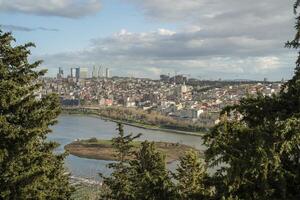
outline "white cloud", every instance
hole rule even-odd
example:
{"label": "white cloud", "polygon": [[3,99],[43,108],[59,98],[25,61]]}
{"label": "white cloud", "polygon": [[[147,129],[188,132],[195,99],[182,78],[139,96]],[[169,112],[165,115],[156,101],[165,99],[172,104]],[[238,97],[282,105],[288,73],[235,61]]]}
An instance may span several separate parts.
{"label": "white cloud", "polygon": [[[175,70],[196,75],[212,77],[259,78],[263,76],[269,76],[280,79],[288,73],[288,68],[292,69],[293,58],[287,57],[291,52],[284,48],[284,42],[294,36],[292,7],[294,0],[283,1],[279,0],[185,0],[125,0],[136,6],[145,14],[146,18],[158,22],[170,22],[180,28],[170,30],[163,27],[155,31],[138,33],[123,29],[119,32],[105,38],[97,38],[92,40],[92,44],[85,50],[42,56],[45,60],[45,64],[50,67],[65,66],[104,64],[112,67],[112,73],[127,75],[132,74],[139,76],[156,77],[160,73],[171,73]],[[45,15],[51,15],[69,17],[79,17],[97,12],[100,8],[99,0],[42,0],[38,1],[28,0],[16,0],[6,1],[0,0],[0,10]]]}
{"label": "white cloud", "polygon": [[145,12],[147,16],[160,20],[162,19],[168,21],[172,21],[181,20],[184,18],[189,18],[189,16],[192,16],[198,11],[196,10],[200,8],[206,4],[207,0],[142,0],[144,1],[138,0],[127,0],[128,2],[133,3],[134,3],[139,6],[139,8]]}
{"label": "white cloud", "polygon": [[146,68],[147,72],[148,70],[149,72],[157,77],[161,74],[162,74],[163,70],[161,68],[155,67],[150,67]]}
{"label": "white cloud", "polygon": [[256,71],[259,72],[267,72],[271,71],[280,67],[280,61],[278,57],[273,56],[271,57],[264,57],[258,58],[256,66]]}
{"label": "white cloud", "polygon": [[[293,7],[294,0],[289,0],[285,1],[279,0],[266,0],[262,1],[258,0],[226,0],[228,1],[220,0],[142,0],[125,0],[128,2],[132,3],[136,5],[150,18],[158,20],[171,21],[184,21],[188,20],[197,21],[200,19],[214,19],[225,20],[229,18],[235,18],[236,16],[240,16],[234,20],[248,19],[249,20],[256,19],[265,21],[267,15],[268,18],[272,16],[275,17],[280,16],[282,17],[281,13],[291,12]],[[199,21],[200,24],[207,23],[203,21]],[[275,16],[273,11],[276,11]]]}
{"label": "white cloud", "polygon": [[175,34],[176,34],[176,32],[169,30],[161,28],[162,29],[158,29],[158,34],[160,35],[171,36]]}
{"label": "white cloud", "polygon": [[56,16],[72,18],[76,18],[84,16],[93,14],[99,11],[101,6],[99,0],[0,0],[0,11],[9,12],[16,12],[37,15],[52,16]]}
{"label": "white cloud", "polygon": [[163,22],[181,23],[185,26],[196,31],[200,30],[205,31],[207,35],[225,35],[233,37],[234,36],[245,36],[252,38],[260,39],[262,38],[281,39],[281,41],[285,41],[292,36],[293,24],[294,17],[292,11],[294,0],[263,0],[265,1],[257,0],[189,0],[128,0],[126,1],[132,3],[142,10],[148,19]]}
{"label": "white cloud", "polygon": [[157,78],[159,74],[166,73],[172,74],[175,70],[181,73],[190,74],[193,76],[221,77],[240,78],[257,78],[261,76],[271,75],[274,77],[282,77],[282,74],[273,75],[285,67],[280,60],[289,52],[274,41],[266,40],[260,40],[243,36],[225,37],[214,35],[211,38],[201,31],[192,32],[185,29],[176,31],[178,32],[165,29],[160,29],[156,31],[137,33],[131,32],[124,29],[110,37],[94,39],[90,47],[85,50],[51,55],[46,55],[42,57],[45,61],[45,65],[49,67],[62,66],[69,67],[81,65],[90,66],[103,64],[111,67],[112,73],[116,75],[135,76]]}
{"label": "white cloud", "polygon": [[5,29],[3,30],[14,31],[22,31],[26,32],[35,31],[49,31],[56,32],[60,30],[55,28],[38,27],[34,28],[30,27],[20,26],[4,24],[0,24],[0,28]]}

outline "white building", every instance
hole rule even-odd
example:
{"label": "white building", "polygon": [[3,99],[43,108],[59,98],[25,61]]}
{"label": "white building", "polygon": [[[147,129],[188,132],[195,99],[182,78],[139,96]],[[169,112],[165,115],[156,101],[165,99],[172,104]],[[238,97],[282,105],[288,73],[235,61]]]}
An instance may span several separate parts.
{"label": "white building", "polygon": [[110,72],[109,68],[106,68],[106,76],[104,77],[109,78],[110,76]]}
{"label": "white building", "polygon": [[80,79],[84,79],[88,78],[88,68],[80,68],[79,77]]}

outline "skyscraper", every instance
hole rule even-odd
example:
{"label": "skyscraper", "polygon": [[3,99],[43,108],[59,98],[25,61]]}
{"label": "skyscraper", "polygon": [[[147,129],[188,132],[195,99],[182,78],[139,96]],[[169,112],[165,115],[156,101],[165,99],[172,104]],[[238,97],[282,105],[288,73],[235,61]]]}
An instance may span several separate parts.
{"label": "skyscraper", "polygon": [[87,78],[87,72],[88,74],[87,68],[82,68],[76,67],[78,68],[71,68],[71,77],[77,81],[80,79],[78,78]]}
{"label": "skyscraper", "polygon": [[102,76],[102,67],[100,65],[98,68],[98,78],[101,78]]}
{"label": "skyscraper", "polygon": [[106,73],[105,77],[108,78],[110,77],[110,73],[109,68],[106,68]]}
{"label": "skyscraper", "polygon": [[60,66],[59,68],[59,72],[58,70],[57,78],[59,79],[63,78],[63,70]]}
{"label": "skyscraper", "polygon": [[79,78],[79,68],[71,68],[71,77],[74,78]]}
{"label": "skyscraper", "polygon": [[97,73],[96,68],[97,67],[93,66],[92,77],[92,78],[96,78],[97,77]]}

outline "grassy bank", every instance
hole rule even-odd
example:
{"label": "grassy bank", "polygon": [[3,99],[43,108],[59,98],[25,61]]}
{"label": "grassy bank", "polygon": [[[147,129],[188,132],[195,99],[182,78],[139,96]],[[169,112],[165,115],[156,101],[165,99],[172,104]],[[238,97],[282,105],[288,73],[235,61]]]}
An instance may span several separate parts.
{"label": "grassy bank", "polygon": [[[66,114],[80,114],[95,115],[100,117],[103,119],[113,121],[118,123],[122,123],[128,125],[136,127],[141,128],[157,131],[161,131],[177,133],[181,134],[198,135],[200,136],[204,134],[208,131],[208,129],[201,127],[196,127],[189,125],[184,125],[183,126],[181,121],[179,125],[180,126],[175,126],[176,122],[172,121],[172,124],[169,124],[169,122],[161,123],[147,123],[147,120],[143,119],[136,120],[131,116],[128,113],[126,116],[126,114],[121,117],[120,116],[122,115],[108,114],[112,110],[109,110],[113,108],[108,108],[109,112],[107,112],[107,108],[92,109],[88,108],[63,108],[63,113]],[[122,112],[119,109],[118,112]],[[145,116],[144,113],[143,116]]]}
{"label": "grassy bank", "polygon": [[[73,155],[80,157],[93,159],[104,160],[116,160],[114,147],[113,149],[111,140],[98,140],[95,138],[91,138],[93,139],[85,140],[75,141],[65,146],[65,149],[69,151]],[[192,149],[196,150],[195,148],[185,145],[176,143],[156,142],[155,143],[156,148],[163,153],[166,157],[166,163],[170,163],[178,159],[185,154],[185,152]],[[134,149],[135,151],[140,147],[141,143],[140,141],[133,141]]]}

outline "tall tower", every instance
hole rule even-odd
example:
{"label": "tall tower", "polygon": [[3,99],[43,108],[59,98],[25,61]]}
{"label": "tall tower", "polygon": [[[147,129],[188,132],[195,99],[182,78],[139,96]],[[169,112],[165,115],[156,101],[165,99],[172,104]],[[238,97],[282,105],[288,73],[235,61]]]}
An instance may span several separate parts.
{"label": "tall tower", "polygon": [[78,69],[77,71],[78,68],[71,68],[71,76],[72,78],[76,78],[78,73]]}
{"label": "tall tower", "polygon": [[78,80],[80,77],[80,67],[76,67],[78,68],[75,68],[75,78]]}
{"label": "tall tower", "polygon": [[95,66],[93,66],[92,74],[92,78],[97,77],[96,70]]}
{"label": "tall tower", "polygon": [[106,68],[106,72],[105,77],[108,78],[110,77],[110,73],[109,68]]}
{"label": "tall tower", "polygon": [[58,70],[57,78],[59,79],[63,78],[63,70],[60,66],[59,68],[59,72]]}
{"label": "tall tower", "polygon": [[97,74],[98,78],[101,78],[101,66],[99,66],[98,69],[98,73]]}

